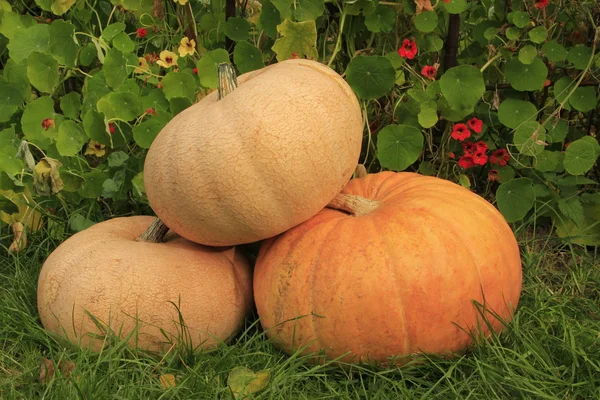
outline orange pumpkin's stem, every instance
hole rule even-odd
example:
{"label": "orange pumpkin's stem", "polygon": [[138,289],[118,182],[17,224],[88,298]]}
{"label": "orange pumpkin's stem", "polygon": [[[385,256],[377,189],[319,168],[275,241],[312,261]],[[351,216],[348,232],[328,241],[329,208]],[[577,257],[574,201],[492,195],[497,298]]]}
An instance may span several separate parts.
{"label": "orange pumpkin's stem", "polygon": [[137,241],[141,241],[155,243],[165,242],[165,237],[169,229],[159,218],[156,218],[146,231],[135,240]]}
{"label": "orange pumpkin's stem", "polygon": [[369,214],[379,207],[380,203],[378,201],[365,198],[361,196],[339,193],[326,207],[347,212],[355,216],[360,216]]}

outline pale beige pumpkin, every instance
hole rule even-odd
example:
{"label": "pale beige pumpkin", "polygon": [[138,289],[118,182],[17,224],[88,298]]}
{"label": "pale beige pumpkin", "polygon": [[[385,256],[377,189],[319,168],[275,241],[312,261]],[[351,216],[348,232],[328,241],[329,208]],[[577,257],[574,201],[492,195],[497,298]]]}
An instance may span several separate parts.
{"label": "pale beige pumpkin", "polygon": [[391,356],[409,356],[420,352],[446,354],[460,351],[472,344],[471,329],[487,335],[490,331],[472,302],[484,303],[484,313],[496,332],[504,328],[492,312],[509,322],[519,301],[522,278],[520,252],[513,232],[495,207],[469,190],[445,180],[411,173],[384,172],[352,180],[330,206],[350,213],[328,208],[306,222],[262,244],[254,272],[254,295],[259,316],[269,338],[289,354],[305,346],[304,354],[324,350],[328,359],[340,357],[347,362],[370,361],[387,362]]}
{"label": "pale beige pumpkin", "polygon": [[[209,349],[232,337],[243,324],[245,316],[253,307],[250,265],[247,260],[234,248],[211,248],[193,243],[171,233],[167,234],[164,244],[136,240],[156,218],[143,216],[112,219],[95,225],[70,237],[55,250],[44,263],[38,282],[38,309],[43,326],[49,331],[67,338],[74,344],[97,350],[102,346],[103,330],[98,328],[89,313],[123,338],[137,328],[138,335],[131,338],[130,346],[155,352],[164,351],[182,338],[195,347]],[[176,304],[186,326],[182,329]]]}
{"label": "pale beige pumpkin", "polygon": [[238,79],[239,86],[219,101],[217,92],[213,92],[194,105],[179,114],[163,128],[149,149],[145,162],[144,177],[147,195],[151,206],[161,220],[174,231],[187,239],[207,245],[229,245],[253,242],[278,234],[310,218],[326,205],[348,182],[357,164],[362,142],[362,113],[356,97],[343,78],[326,66],[314,61],[296,59],[282,62],[242,75]]}

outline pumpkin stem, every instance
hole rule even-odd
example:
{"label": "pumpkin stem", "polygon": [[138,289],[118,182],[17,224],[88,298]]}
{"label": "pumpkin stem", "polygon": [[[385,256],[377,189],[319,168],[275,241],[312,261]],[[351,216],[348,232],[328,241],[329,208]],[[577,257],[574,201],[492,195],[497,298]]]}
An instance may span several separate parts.
{"label": "pumpkin stem", "polygon": [[232,64],[228,63],[221,63],[218,67],[218,100],[220,100],[231,92],[237,88],[238,84],[236,74]]}
{"label": "pumpkin stem", "polygon": [[169,229],[159,218],[156,218],[145,232],[136,239],[136,241],[141,241],[155,243],[165,242],[165,237]]}
{"label": "pumpkin stem", "polygon": [[361,196],[339,193],[326,207],[347,212],[357,217],[360,216],[369,214],[379,207],[379,201],[368,199]]}

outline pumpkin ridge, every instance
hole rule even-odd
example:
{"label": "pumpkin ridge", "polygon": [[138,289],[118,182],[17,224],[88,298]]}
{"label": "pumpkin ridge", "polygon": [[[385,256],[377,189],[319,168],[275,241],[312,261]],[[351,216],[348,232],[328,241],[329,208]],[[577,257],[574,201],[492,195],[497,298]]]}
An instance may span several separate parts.
{"label": "pumpkin ridge", "polygon": [[[321,258],[322,251],[326,244],[330,243],[331,235],[336,232],[341,224],[343,224],[346,219],[342,217],[338,222],[333,225],[330,231],[323,236],[321,245],[318,247],[316,253],[315,251],[316,257],[312,263],[312,267],[310,270],[310,286],[311,288],[315,286],[314,282],[315,280],[315,269],[319,266],[319,262]],[[315,340],[318,349],[324,349],[323,344],[320,338],[319,339],[318,331],[315,326],[314,305],[314,290],[310,290],[310,299],[311,317],[310,315],[311,327]]]}
{"label": "pumpkin ridge", "polygon": [[393,286],[397,296],[399,305],[400,306],[403,324],[403,335],[404,339],[403,348],[404,353],[408,353],[411,348],[410,344],[412,339],[409,337],[407,323],[404,301],[403,300],[399,290],[399,281],[397,276],[393,267],[393,262],[390,256],[391,253],[389,245],[386,240],[386,237],[380,231],[374,217],[373,219],[372,217],[371,222],[376,232],[380,238],[380,241],[383,245],[385,249],[386,255],[386,260],[388,264],[394,282]]}

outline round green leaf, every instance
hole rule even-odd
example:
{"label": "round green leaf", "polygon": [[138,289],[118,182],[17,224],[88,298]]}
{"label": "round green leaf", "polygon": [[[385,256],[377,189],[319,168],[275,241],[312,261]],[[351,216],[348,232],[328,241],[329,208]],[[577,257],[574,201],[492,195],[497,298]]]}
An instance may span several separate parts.
{"label": "round green leaf", "polygon": [[89,198],[93,199],[101,196],[102,190],[102,186],[104,182],[109,176],[105,173],[99,170],[95,170],[90,172],[83,175],[84,182],[78,191],[79,195],[84,198]]}
{"label": "round green leaf", "polygon": [[152,89],[147,95],[142,97],[142,108],[145,109],[152,108],[158,111],[163,110],[168,111],[170,106],[169,103],[161,89]]}
{"label": "round green leaf", "polygon": [[259,69],[264,67],[264,62],[262,52],[258,48],[246,41],[241,41],[236,44],[234,51],[234,62],[241,74],[251,71]]}
{"label": "round green leaf", "polygon": [[145,121],[133,129],[133,134],[135,142],[142,148],[148,149],[156,137],[168,121],[167,119],[155,117],[156,118],[151,118]]}
{"label": "round green leaf", "polygon": [[224,26],[224,32],[226,36],[235,41],[241,41],[249,39],[249,33],[251,26],[249,22],[245,18],[239,17],[230,17],[226,22]]}
{"label": "round green leaf", "polygon": [[597,104],[596,87],[586,86],[588,87],[578,87],[573,94],[569,99],[571,106],[576,110],[582,112],[588,112],[596,108]]}
{"label": "round green leaf", "polygon": [[129,155],[126,153],[122,151],[115,151],[117,152],[113,152],[107,157],[108,165],[111,167],[119,167],[123,165],[129,159]]}
{"label": "round green leaf", "polygon": [[568,124],[565,120],[561,119],[557,119],[555,118],[547,123],[545,127],[547,130],[547,140],[552,143],[562,142],[565,139],[568,132]]}
{"label": "round green leaf", "polygon": [[79,50],[79,46],[75,39],[75,26],[69,21],[57,19],[50,26],[50,39],[49,44],[50,48],[50,52],[56,59],[60,63],[70,67],[74,67],[76,62],[77,54]]}
{"label": "round green leaf", "polygon": [[[60,115],[54,113],[54,101],[48,96],[42,96],[28,104],[23,113],[21,120],[21,126],[26,139],[37,145],[43,149],[47,149],[51,142],[50,139],[55,137],[57,133],[57,128],[59,125],[59,119]],[[55,123],[53,128],[51,125],[46,131],[42,126],[42,121],[47,118],[54,119]]]}
{"label": "round green leaf", "polygon": [[529,23],[530,21],[530,17],[529,13],[520,11],[518,11],[513,13],[512,18],[514,25],[518,27],[518,28],[522,28],[526,27]]}
{"label": "round green leaf", "polygon": [[543,152],[545,148],[546,132],[545,128],[535,121],[523,122],[519,127],[516,128],[514,135],[514,143],[521,154],[530,156],[534,156]]}
{"label": "round green leaf", "polygon": [[523,219],[532,208],[535,200],[535,195],[533,181],[528,178],[517,178],[501,184],[497,189],[496,196],[498,207],[500,211],[509,223]]}
{"label": "round green leaf", "polygon": [[168,100],[174,97],[187,97],[192,99],[195,93],[196,87],[196,83],[193,77],[187,73],[177,72],[169,72],[162,80],[163,91],[165,96]]}
{"label": "round green leaf", "polygon": [[447,13],[454,14],[459,14],[464,12],[468,9],[468,5],[467,0],[450,0],[449,3],[445,3],[445,2],[442,4]]}
{"label": "round green leaf", "polygon": [[[27,76],[27,66],[26,62],[18,64],[9,58],[4,66],[4,77],[7,83],[11,83],[17,88],[21,94],[22,97],[27,103],[30,99],[32,94],[31,87],[29,80]],[[0,99],[1,102],[1,96]]]}
{"label": "round green leaf", "polygon": [[94,110],[89,110],[85,115],[83,119],[83,127],[86,134],[89,138],[94,140],[102,144],[106,145],[110,145],[110,141],[109,132],[107,132],[107,128],[105,123],[103,114],[98,112]]}
{"label": "round green leaf", "polygon": [[539,154],[535,157],[533,167],[542,172],[551,172],[557,169],[560,159],[560,152],[545,150]]}
{"label": "round green leaf", "polygon": [[190,98],[184,97],[175,97],[170,100],[170,105],[169,109],[172,115],[174,116],[178,114],[192,105],[192,101]]}
{"label": "round green leaf", "polygon": [[92,62],[96,59],[97,55],[97,50],[93,43],[89,42],[81,50],[79,54],[79,63],[83,66],[90,66]]}
{"label": "round green leaf", "polygon": [[50,32],[49,25],[43,24],[37,24],[22,31],[11,40],[7,46],[10,56],[15,62],[19,63],[24,60],[33,52],[48,53],[50,46]]}
{"label": "round green leaf", "polygon": [[515,40],[519,38],[521,32],[520,29],[514,27],[510,27],[506,29],[505,34],[508,40]]}
{"label": "round green leaf", "polygon": [[0,122],[4,122],[8,121],[17,110],[19,106],[23,101],[22,95],[17,86],[13,84],[0,81],[0,93],[3,93],[0,97]]}
{"label": "round green leaf", "polygon": [[54,0],[52,4],[51,9],[52,13],[59,16],[64,14],[65,13],[75,4],[76,0]]}
{"label": "round green leaf", "polygon": [[537,57],[531,64],[527,65],[515,58],[508,61],[505,68],[505,76],[514,89],[520,91],[532,91],[541,90],[547,77],[548,71],[547,66]]}
{"label": "round green leaf", "polygon": [[103,72],[107,85],[114,89],[116,89],[126,80],[128,75],[127,60],[119,50],[113,48],[108,51],[104,60]]}
{"label": "round green leaf", "polygon": [[71,119],[78,119],[81,106],[81,97],[79,93],[75,92],[71,92],[66,94],[61,98],[60,103],[60,107],[63,112],[65,116]]}
{"label": "round green leaf", "polygon": [[135,47],[135,44],[129,36],[129,35],[124,32],[120,32],[120,33],[116,35],[113,39],[113,46],[117,49],[123,53],[128,53],[133,51]]}
{"label": "round green leaf", "polygon": [[[417,29],[422,32],[427,33],[432,32],[437,27],[438,23],[438,19],[437,14],[433,11],[425,11],[416,16],[414,22]],[[393,20],[395,23],[395,14]]]}
{"label": "round green leaf", "polygon": [[385,168],[397,171],[404,170],[417,160],[423,148],[424,138],[420,130],[412,126],[404,125],[397,125],[393,124],[387,126],[380,131],[377,138],[377,155],[381,165]]}
{"label": "round green leaf", "polygon": [[129,92],[111,92],[101,98],[97,104],[97,109],[104,114],[107,119],[118,119],[126,121],[131,121],[141,114],[141,102],[138,96]]}
{"label": "round green leaf", "polygon": [[543,45],[541,50],[543,54],[547,57],[549,61],[553,62],[557,62],[564,61],[566,58],[568,53],[563,46],[559,44],[556,40],[552,40],[547,42]]}
{"label": "round green leaf", "polygon": [[533,46],[531,45],[527,45],[520,49],[519,53],[518,58],[520,62],[527,65],[533,63],[537,56],[537,49]]}
{"label": "round green leaf", "polygon": [[282,22],[281,16],[279,10],[275,7],[271,1],[267,0],[262,0],[262,8],[260,16],[259,21],[266,35],[272,38],[277,38],[277,26]]}
{"label": "round green leaf", "polygon": [[37,24],[36,20],[30,15],[21,15],[15,12],[5,12],[4,14],[0,15],[1,19],[0,28],[0,34],[4,35],[11,42],[16,35],[22,35],[24,30],[28,28]]}
{"label": "round green leaf", "polygon": [[41,92],[48,93],[52,93],[57,85],[59,80],[59,66],[57,61],[53,57],[48,54],[36,52],[32,52],[27,59],[27,76],[32,85]]}
{"label": "round green leaf", "polygon": [[[393,8],[385,6],[378,5],[373,13],[366,16],[364,20],[368,30],[375,33],[384,32],[391,32],[394,27],[396,19],[396,14]],[[436,20],[437,22],[437,15]]]}
{"label": "round green leaf", "polygon": [[418,120],[420,125],[424,128],[430,128],[434,126],[438,121],[438,117],[436,108],[422,108],[418,115]]}
{"label": "round green leaf", "polygon": [[450,107],[449,103],[446,99],[442,97],[442,98],[438,99],[437,104],[443,118],[451,122],[457,122],[461,121],[474,112],[474,108],[471,108],[463,110],[456,110]]}
{"label": "round green leaf", "polygon": [[390,91],[393,87],[396,77],[395,70],[388,58],[381,56],[357,56],[349,62],[346,72],[346,79],[348,83],[357,94],[360,97],[364,99],[373,99],[381,97]]}
{"label": "round green leaf", "polygon": [[213,88],[217,88],[218,84],[218,64],[229,62],[229,53],[224,49],[215,49],[217,50],[210,51],[204,54],[197,63],[198,75],[200,82],[204,87]]}
{"label": "round green leaf", "polygon": [[582,139],[579,139],[569,144],[569,145],[565,152],[564,165],[566,171],[572,175],[582,175],[589,171],[594,165],[598,156],[598,153],[592,144],[586,140]]}
{"label": "round green leaf", "polygon": [[82,128],[75,122],[68,120],[60,124],[56,144],[57,149],[60,155],[65,156],[73,156],[80,152],[85,142],[85,137]]}
{"label": "round green leaf", "polygon": [[456,110],[461,110],[472,109],[479,100],[485,91],[485,85],[481,71],[476,67],[468,65],[463,65],[451,68],[444,73],[440,80],[441,91],[451,107]]}
{"label": "round green leaf", "polygon": [[104,41],[109,42],[118,34],[124,31],[126,27],[126,25],[122,22],[116,22],[106,26],[102,32],[102,33],[101,37]]}
{"label": "round green leaf", "polygon": [[516,99],[508,98],[501,103],[498,109],[498,120],[504,125],[510,128],[515,129],[523,123],[527,121],[535,121],[538,111],[534,104],[526,101]]}
{"label": "round green leaf", "polygon": [[294,0],[294,9],[293,11],[294,17],[297,21],[302,21],[315,20],[323,14],[325,10],[324,0]]}
{"label": "round green leaf", "polygon": [[548,35],[548,31],[542,26],[538,26],[528,32],[528,35],[531,41],[535,43],[539,44],[543,43],[546,39]]}
{"label": "round green leaf", "polygon": [[572,63],[576,69],[580,70],[584,70],[587,66],[593,56],[592,49],[584,45],[580,45],[572,48],[568,53],[567,57],[567,61]]}
{"label": "round green leaf", "polygon": [[554,94],[556,101],[560,104],[564,103],[564,108],[569,110],[571,109],[568,100],[568,96],[571,91],[574,87],[574,81],[570,78],[565,76],[556,81],[553,88]]}

